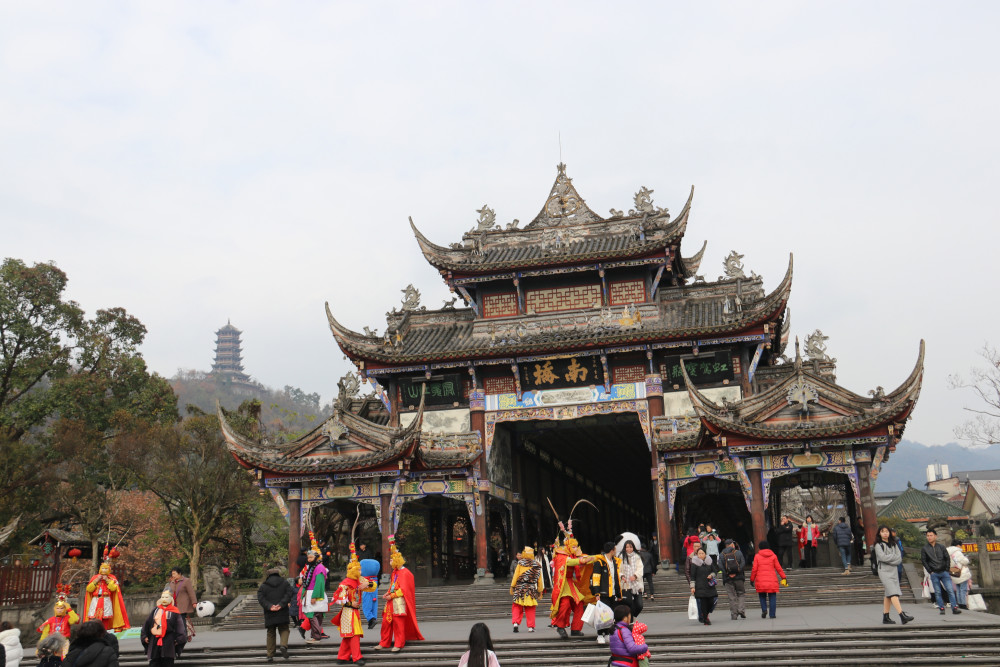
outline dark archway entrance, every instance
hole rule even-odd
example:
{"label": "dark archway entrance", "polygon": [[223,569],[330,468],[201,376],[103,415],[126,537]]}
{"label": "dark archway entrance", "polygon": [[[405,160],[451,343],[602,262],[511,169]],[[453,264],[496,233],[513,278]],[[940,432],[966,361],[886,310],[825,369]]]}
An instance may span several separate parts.
{"label": "dark archway entrance", "polygon": [[[747,508],[741,487],[737,482],[713,477],[705,477],[678,488],[674,511],[674,524],[677,529],[676,534],[681,542],[691,529],[696,529],[701,524],[710,524],[722,539],[734,539],[745,553],[753,540],[753,532],[750,512]],[[682,561],[685,555],[679,551],[678,562]]]}
{"label": "dark archway entrance", "polygon": [[[768,494],[769,501],[767,511],[768,529],[780,522],[780,516],[787,515],[798,528],[810,515],[823,533],[828,533],[841,516],[846,517],[852,530],[859,525],[860,514],[850,479],[846,474],[815,469],[806,469],[776,478],[772,481]],[[834,549],[825,536],[819,539],[817,555],[817,566],[840,566]]]}
{"label": "dark archway entrance", "polygon": [[[442,495],[431,495],[404,503],[398,531],[412,531],[416,550],[404,551],[405,544],[401,544],[400,549],[408,560],[413,560],[419,569],[414,574],[423,572],[427,583],[439,583],[472,580],[475,573],[475,535],[465,502]],[[423,532],[425,537],[421,539],[419,532]]]}
{"label": "dark archway entrance", "polygon": [[[583,503],[574,514],[574,532],[586,553],[597,553],[604,543],[624,531],[635,532],[646,544],[655,533],[655,511],[650,470],[650,452],[637,416],[633,413],[602,415],[564,421],[531,421],[502,424],[497,427],[509,431],[512,450],[513,485],[521,500],[519,511],[514,513],[521,523],[519,529],[526,545],[546,546],[552,543],[557,531],[556,521],[547,502],[548,497],[564,520],[576,501],[584,497],[594,503],[598,511]],[[512,545],[512,552],[524,545]]]}

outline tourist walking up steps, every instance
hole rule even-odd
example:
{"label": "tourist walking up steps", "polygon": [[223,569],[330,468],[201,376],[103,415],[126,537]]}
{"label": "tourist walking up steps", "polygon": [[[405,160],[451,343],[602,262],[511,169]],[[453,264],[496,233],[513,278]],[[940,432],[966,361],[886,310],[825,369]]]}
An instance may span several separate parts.
{"label": "tourist walking up steps", "polygon": [[716,567],[706,553],[704,548],[699,548],[695,555],[691,559],[691,581],[690,586],[691,594],[695,597],[698,608],[698,620],[705,625],[712,625],[709,616],[716,606],[718,593],[717,586]]}
{"label": "tourist walking up steps", "polygon": [[957,601],[952,591],[952,583],[949,573],[950,558],[946,548],[937,542],[937,536],[935,530],[926,530],[926,537],[927,543],[921,549],[921,559],[923,566],[929,574],[935,592],[937,604],[941,615],[945,614],[945,608],[946,600],[950,600],[953,614],[960,614]]}
{"label": "tourist walking up steps", "polygon": [[745,618],[745,575],[744,570],[746,565],[745,558],[733,539],[727,539],[724,543],[724,548],[720,557],[720,566],[724,587],[726,591],[732,620],[739,618]]}
{"label": "tourist walking up steps", "polygon": [[889,616],[890,603],[899,615],[903,624],[913,621],[913,617],[902,611],[899,599],[901,592],[899,583],[897,566],[901,563],[902,557],[899,547],[889,528],[884,526],[879,526],[872,554],[874,566],[884,589],[883,616],[883,624],[896,624]]}
{"label": "tourist walking up steps", "polygon": [[458,667],[501,667],[494,651],[489,630],[486,624],[480,622],[473,625],[471,629],[468,642],[470,649],[461,656]]}
{"label": "tourist walking up steps", "polygon": [[776,618],[776,597],[779,590],[779,578],[780,585],[787,586],[785,574],[777,557],[771,549],[767,541],[761,541],[758,546],[758,551],[754,560],[751,572],[751,582],[757,591],[761,608],[761,617],[765,618],[769,614],[771,619]]}
{"label": "tourist walking up steps", "polygon": [[832,536],[840,554],[844,570],[843,574],[846,575],[850,574],[851,562],[851,546],[854,538],[850,528],[846,522],[846,517],[840,517],[839,522],[833,527]]}

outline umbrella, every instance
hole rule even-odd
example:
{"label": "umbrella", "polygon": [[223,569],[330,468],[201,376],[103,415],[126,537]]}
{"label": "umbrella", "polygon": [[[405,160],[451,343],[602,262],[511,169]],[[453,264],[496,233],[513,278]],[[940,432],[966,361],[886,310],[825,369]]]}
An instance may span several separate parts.
{"label": "umbrella", "polygon": [[631,532],[623,532],[618,539],[615,549],[617,553],[621,553],[624,548],[624,542],[631,540],[636,550],[638,551],[640,544],[640,540],[637,535]]}

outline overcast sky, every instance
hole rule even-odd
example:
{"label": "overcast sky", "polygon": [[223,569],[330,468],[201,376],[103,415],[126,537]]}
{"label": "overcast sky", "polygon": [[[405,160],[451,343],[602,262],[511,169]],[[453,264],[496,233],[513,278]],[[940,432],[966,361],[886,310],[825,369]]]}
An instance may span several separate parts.
{"label": "overcast sky", "polygon": [[995,291],[1000,131],[1000,5],[994,2],[446,3],[427,1],[407,3],[339,2],[0,3],[0,255],[57,263],[70,277],[69,295],[88,310],[123,305],[150,329],[143,351],[152,369],[171,377],[180,368],[210,368],[216,330],[229,319],[244,332],[246,370],[266,385],[294,385],[329,399],[348,366],[328,330],[323,301],[347,327],[385,327],[384,312],[400,303],[402,288],[412,281],[432,308],[450,296],[439,276],[423,259],[407,225],[407,215],[440,246],[460,239],[486,202],[501,222],[532,220],[548,193],[561,157],[581,194],[598,214],[628,207],[641,184],[653,189],[655,204],[680,211],[692,183],[697,188],[683,253],[690,256],[708,239],[702,272],[710,281],[722,274],[722,258],[735,248],[772,290],[795,252],[795,276],[791,300],[793,335],[823,329],[842,384],[859,393],[898,386],[912,370],[921,337],[928,341],[924,389],[906,437],[928,444],[947,443],[974,397],[947,388],[948,374],[968,371],[985,341],[1000,343]]}

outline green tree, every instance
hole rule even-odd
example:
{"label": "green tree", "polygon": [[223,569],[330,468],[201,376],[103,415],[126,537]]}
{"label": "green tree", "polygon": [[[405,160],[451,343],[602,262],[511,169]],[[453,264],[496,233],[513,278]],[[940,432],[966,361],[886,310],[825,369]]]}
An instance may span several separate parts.
{"label": "green tree", "polygon": [[154,494],[162,505],[179,547],[188,559],[192,581],[197,582],[203,549],[210,540],[219,538],[228,519],[251,506],[255,491],[250,476],[235,463],[226,446],[217,416],[201,414],[188,417],[181,423],[167,426],[136,422],[115,439],[115,457],[133,473],[143,488]]}
{"label": "green tree", "polygon": [[[147,329],[122,308],[99,309],[91,320],[76,303],[63,298],[68,276],[54,265],[45,262],[30,267],[18,259],[6,259],[0,267],[0,494],[7,502],[0,504],[0,522],[19,512],[35,519],[44,512],[52,519],[67,518],[80,525],[96,545],[96,534],[106,531],[114,505],[107,495],[124,482],[108,453],[107,442],[114,437],[120,421],[139,419],[168,424],[177,418],[176,399],[169,384],[161,377],[149,373],[138,351]],[[35,528],[29,521],[24,529]]]}

